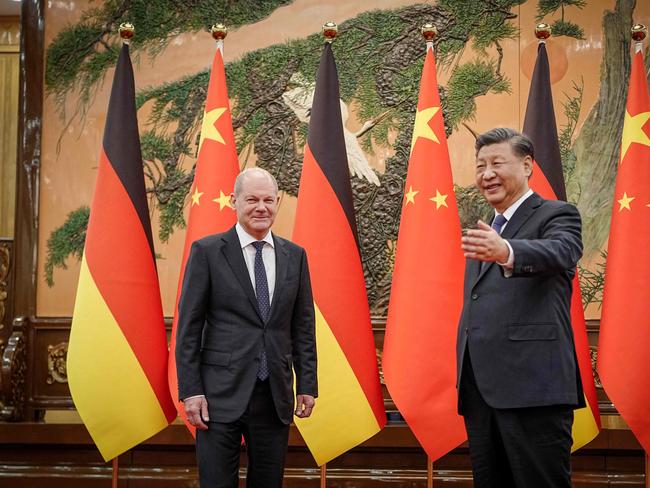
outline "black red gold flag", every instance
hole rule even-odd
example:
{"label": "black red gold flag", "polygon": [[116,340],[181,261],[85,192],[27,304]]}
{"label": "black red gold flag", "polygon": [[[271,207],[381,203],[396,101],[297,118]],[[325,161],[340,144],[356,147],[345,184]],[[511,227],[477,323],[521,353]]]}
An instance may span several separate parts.
{"label": "black red gold flag", "polygon": [[80,416],[105,460],[115,457],[165,428],[177,416],[167,386],[167,343],[145,186],[136,114],[134,78],[128,47],[123,45],[117,64],[112,88],[81,267],[71,330],[67,360],[68,381],[73,400]]}
{"label": "black red gold flag", "polygon": [[[530,187],[545,199],[566,201],[566,191],[551,90],[549,62],[544,41],[539,43],[538,54],[532,78],[524,123],[523,132],[532,140],[535,151],[535,157],[533,173],[529,182]],[[571,319],[578,366],[586,402],[586,406],[575,411],[572,431],[573,443],[572,450],[574,451],[587,444],[597,436],[600,430],[600,418],[584,315],[579,277],[577,272],[573,281],[573,292],[571,304]]]}
{"label": "black red gold flag", "polygon": [[386,422],[365,284],[358,242],[357,229],[341,116],[338,77],[331,46],[328,42],[324,47],[318,71],[300,184],[293,240],[306,249],[310,268],[316,314],[319,397],[311,418],[296,419],[296,424],[318,464],[323,464],[361,443],[382,429]]}

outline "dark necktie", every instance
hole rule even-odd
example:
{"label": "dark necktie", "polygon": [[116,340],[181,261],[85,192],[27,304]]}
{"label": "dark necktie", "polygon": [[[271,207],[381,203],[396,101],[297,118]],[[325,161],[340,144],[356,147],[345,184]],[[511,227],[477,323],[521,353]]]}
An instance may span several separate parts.
{"label": "dark necktie", "polygon": [[[491,225],[492,229],[493,229],[499,234],[501,234],[501,231],[507,220],[502,214],[497,214],[494,219]],[[489,263],[487,262],[481,262],[479,268],[479,272],[486,268]]]}
{"label": "dark necktie", "polygon": [[[265,241],[257,241],[252,243],[256,250],[254,265],[255,289],[259,311],[265,323],[268,320],[270,311],[270,299],[266,272],[263,260],[262,251]],[[267,358],[265,349],[263,347],[261,355],[257,374],[257,378],[263,381],[267,379],[269,374]]]}
{"label": "dark necktie", "polygon": [[507,223],[507,219],[501,214],[497,214],[492,223],[491,226],[498,234],[501,234],[502,227]]}

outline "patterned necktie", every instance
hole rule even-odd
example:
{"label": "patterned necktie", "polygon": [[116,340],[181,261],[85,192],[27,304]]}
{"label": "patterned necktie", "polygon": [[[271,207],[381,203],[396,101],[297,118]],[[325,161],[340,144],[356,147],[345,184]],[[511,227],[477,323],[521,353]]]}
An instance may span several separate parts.
{"label": "patterned necktie", "polygon": [[497,214],[492,223],[491,226],[498,234],[501,234],[502,227],[507,223],[507,219],[501,214]]}
{"label": "patterned necktie", "polygon": [[[263,260],[262,252],[265,242],[263,241],[257,241],[252,243],[256,250],[254,265],[255,289],[259,310],[265,323],[268,320],[270,312],[270,299],[266,272]],[[265,349],[263,347],[261,355],[257,374],[257,378],[263,381],[267,379],[269,374],[267,358]]]}

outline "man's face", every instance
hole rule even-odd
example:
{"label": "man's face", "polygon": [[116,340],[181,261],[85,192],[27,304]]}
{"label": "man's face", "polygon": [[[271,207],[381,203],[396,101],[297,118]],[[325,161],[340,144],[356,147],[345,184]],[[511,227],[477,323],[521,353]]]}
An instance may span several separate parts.
{"label": "man's face", "polygon": [[528,189],[528,179],[532,171],[532,160],[530,156],[520,157],[515,154],[509,142],[500,143],[483,146],[478,152],[476,162],[476,184],[479,190],[491,206],[495,208],[497,212],[502,213],[523,195]]}
{"label": "man's face", "polygon": [[251,173],[246,176],[242,182],[240,194],[236,196],[231,194],[231,202],[236,211],[238,220],[241,225],[250,235],[259,239],[263,238],[271,227],[274,221],[277,211],[279,198],[272,182],[265,174]]}

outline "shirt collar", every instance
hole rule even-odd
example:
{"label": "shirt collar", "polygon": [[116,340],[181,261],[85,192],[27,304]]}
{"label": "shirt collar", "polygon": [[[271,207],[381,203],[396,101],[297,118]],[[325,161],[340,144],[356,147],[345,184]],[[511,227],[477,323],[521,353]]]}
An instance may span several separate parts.
{"label": "shirt collar", "polygon": [[[533,194],[533,189],[528,189],[522,196],[509,207],[504,211],[502,215],[509,221],[519,207],[527,198]],[[495,216],[499,214],[495,209]]]}
{"label": "shirt collar", "polygon": [[[258,241],[255,237],[251,236],[243,227],[238,221],[235,226],[235,227],[240,243],[242,249],[251,244]],[[265,236],[261,240],[269,244],[274,248],[274,241],[270,229]]]}

